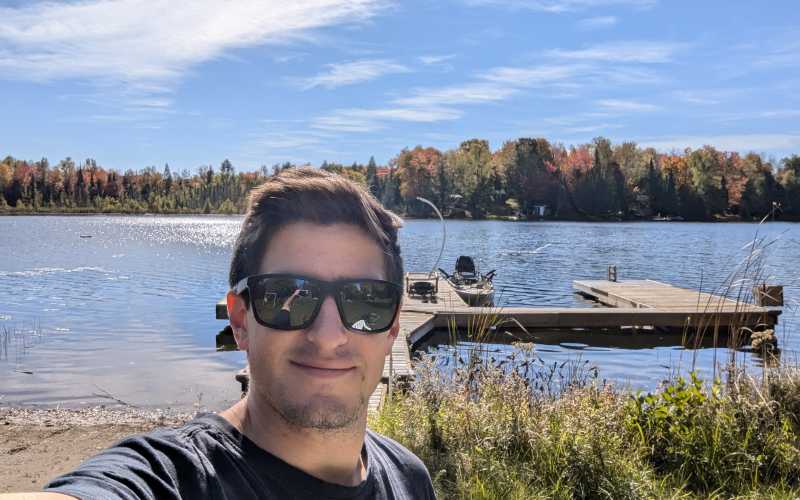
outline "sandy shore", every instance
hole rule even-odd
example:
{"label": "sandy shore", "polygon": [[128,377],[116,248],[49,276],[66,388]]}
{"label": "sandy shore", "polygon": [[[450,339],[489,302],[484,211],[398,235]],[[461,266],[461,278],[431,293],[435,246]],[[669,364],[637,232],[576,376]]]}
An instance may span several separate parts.
{"label": "sandy shore", "polygon": [[182,413],[168,414],[130,410],[114,410],[94,408],[81,410],[38,410],[0,409],[0,492],[38,491],[53,477],[69,471],[89,457],[125,436],[136,433],[145,433],[160,427],[170,427],[179,426],[194,417],[195,413]]}

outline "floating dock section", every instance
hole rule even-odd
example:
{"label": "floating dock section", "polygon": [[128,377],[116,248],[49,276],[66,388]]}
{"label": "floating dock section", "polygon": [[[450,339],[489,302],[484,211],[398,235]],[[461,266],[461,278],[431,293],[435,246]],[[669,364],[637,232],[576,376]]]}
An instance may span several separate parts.
{"label": "floating dock section", "polygon": [[605,305],[613,307],[612,311],[628,312],[632,309],[648,314],[647,322],[627,323],[638,325],[673,327],[688,326],[698,328],[713,326],[725,328],[747,327],[752,329],[760,326],[774,328],[781,310],[761,307],[730,299],[724,296],[689,290],[650,280],[604,281],[573,281],[574,288],[580,293]]}

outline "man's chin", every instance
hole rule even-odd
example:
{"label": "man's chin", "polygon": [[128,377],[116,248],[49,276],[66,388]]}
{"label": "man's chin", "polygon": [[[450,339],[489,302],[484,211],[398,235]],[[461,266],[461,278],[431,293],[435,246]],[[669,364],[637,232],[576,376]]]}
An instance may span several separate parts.
{"label": "man's chin", "polygon": [[359,397],[356,404],[346,402],[341,398],[330,396],[313,396],[303,401],[273,401],[274,406],[288,424],[302,428],[324,430],[342,430],[357,423],[365,402],[364,397]]}

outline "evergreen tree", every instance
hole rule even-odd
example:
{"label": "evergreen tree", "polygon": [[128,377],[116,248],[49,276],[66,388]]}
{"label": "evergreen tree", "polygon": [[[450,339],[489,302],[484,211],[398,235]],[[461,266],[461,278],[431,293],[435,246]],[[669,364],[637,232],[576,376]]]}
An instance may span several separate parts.
{"label": "evergreen tree", "polygon": [[165,194],[169,195],[171,191],[173,180],[169,165],[165,164],[163,176],[164,182],[164,188]]}
{"label": "evergreen tree", "polygon": [[378,192],[377,165],[374,159],[374,156],[371,156],[365,171],[366,184],[369,190],[372,194],[377,196]]}
{"label": "evergreen tree", "polygon": [[208,169],[206,173],[206,182],[207,186],[210,186],[213,180],[214,175],[214,171],[212,166],[209,165]]}

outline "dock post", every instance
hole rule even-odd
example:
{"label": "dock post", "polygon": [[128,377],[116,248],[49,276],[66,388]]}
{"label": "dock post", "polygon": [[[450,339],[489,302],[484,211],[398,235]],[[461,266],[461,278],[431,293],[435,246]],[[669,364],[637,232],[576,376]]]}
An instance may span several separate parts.
{"label": "dock post", "polygon": [[391,410],[392,405],[393,385],[393,354],[390,350],[389,359],[389,366],[388,389],[388,403]]}
{"label": "dock post", "polygon": [[615,265],[611,265],[607,266],[607,281],[617,282],[617,270]]}

